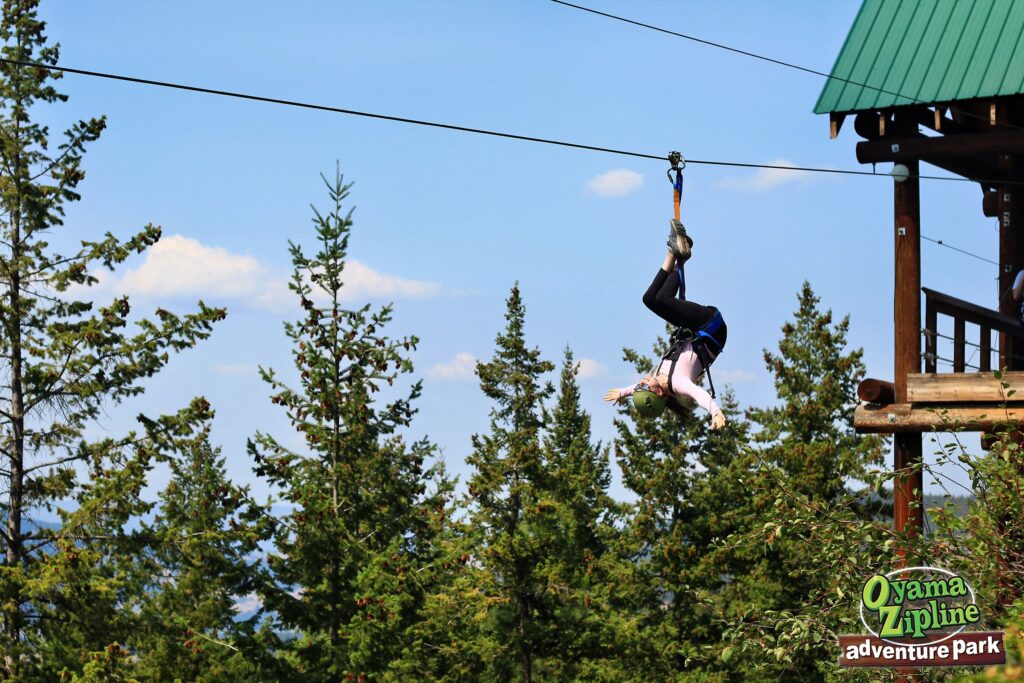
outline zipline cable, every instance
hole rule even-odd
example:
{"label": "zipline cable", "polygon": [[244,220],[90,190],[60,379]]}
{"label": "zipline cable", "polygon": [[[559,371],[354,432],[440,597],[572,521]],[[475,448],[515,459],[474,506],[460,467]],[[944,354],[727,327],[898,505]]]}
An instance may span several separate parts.
{"label": "zipline cable", "polygon": [[946,243],[942,240],[937,240],[921,234],[921,238],[960,253],[988,263],[997,266],[1001,265],[998,262],[979,255],[954,246]]}
{"label": "zipline cable", "polygon": [[[151,86],[314,110],[415,125],[515,140],[660,161],[666,161],[666,156],[662,154],[653,154],[491,130],[459,125],[364,111],[326,105],[177,83],[42,63],[0,58],[0,64],[46,70]],[[829,174],[867,176],[889,178],[889,174],[857,170],[713,160],[687,159],[688,164]],[[912,175],[907,177],[930,180],[1011,185],[1024,185],[1024,181],[1000,181],[948,176]]]}
{"label": "zipline cable", "polygon": [[[918,104],[933,104],[933,103],[890,90],[830,74],[825,72],[709,40],[620,16],[562,0],[549,0],[554,3],[567,7],[669,35],[770,63],[818,76],[905,99]],[[990,118],[961,110],[959,115],[982,120],[987,124],[991,124]],[[997,125],[1019,130],[1024,128],[1010,123],[996,121]]]}

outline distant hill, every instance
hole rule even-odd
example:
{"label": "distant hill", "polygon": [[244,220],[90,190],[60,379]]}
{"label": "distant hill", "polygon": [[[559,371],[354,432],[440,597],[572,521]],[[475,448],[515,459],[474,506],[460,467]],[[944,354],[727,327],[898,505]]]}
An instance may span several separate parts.
{"label": "distant hill", "polygon": [[966,514],[970,503],[974,498],[971,496],[946,496],[935,494],[926,494],[924,497],[924,504],[926,509],[940,507],[947,505],[952,505],[955,509],[955,516],[962,517]]}

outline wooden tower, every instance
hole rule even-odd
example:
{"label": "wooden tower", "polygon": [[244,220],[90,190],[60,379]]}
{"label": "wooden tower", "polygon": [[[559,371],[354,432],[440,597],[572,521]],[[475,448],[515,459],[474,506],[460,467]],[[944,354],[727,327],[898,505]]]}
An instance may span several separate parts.
{"label": "wooden tower", "polygon": [[[1024,369],[1024,330],[1019,305],[1010,294],[1015,275],[1024,268],[1024,2],[1006,0],[864,0],[814,111],[829,114],[831,138],[837,137],[845,121],[852,118],[854,131],[863,139],[855,148],[859,163],[893,162],[894,324],[894,364],[892,381],[865,380],[859,391],[862,402],[855,413],[855,428],[860,431],[894,435],[895,529],[920,530],[922,471],[912,468],[922,457],[922,432],[949,429],[954,421],[966,430],[992,431],[998,423],[1024,421],[1024,372],[1011,372]],[[920,200],[918,175],[923,162],[979,183],[984,215],[999,219],[999,300],[975,304],[920,286]],[[1010,369],[1001,382],[992,370]]]}

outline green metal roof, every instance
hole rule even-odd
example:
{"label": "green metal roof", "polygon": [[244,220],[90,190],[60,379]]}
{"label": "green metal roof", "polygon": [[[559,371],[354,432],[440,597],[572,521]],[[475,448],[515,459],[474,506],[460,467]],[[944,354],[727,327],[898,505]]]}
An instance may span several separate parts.
{"label": "green metal roof", "polygon": [[[1012,95],[1024,92],[1024,2],[1016,0],[865,0],[831,71],[832,78],[826,84],[815,107],[815,113],[849,112],[920,103],[940,103],[973,98]],[[870,86],[855,85],[836,78]]]}

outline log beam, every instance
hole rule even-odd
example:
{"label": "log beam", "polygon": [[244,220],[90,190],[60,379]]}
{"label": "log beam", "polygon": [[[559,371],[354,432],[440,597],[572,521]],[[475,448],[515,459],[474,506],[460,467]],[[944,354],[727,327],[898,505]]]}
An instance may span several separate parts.
{"label": "log beam", "polygon": [[926,162],[956,175],[979,182],[985,190],[992,187],[994,182],[1005,181],[1017,182],[1021,180],[1019,176],[1006,173],[1000,170],[998,165],[982,158],[972,159],[945,159],[921,158]]}
{"label": "log beam", "polygon": [[893,383],[888,381],[870,378],[861,381],[858,386],[858,398],[862,401],[870,403],[883,404],[890,404],[895,402],[895,388]]}
{"label": "log beam", "polygon": [[904,162],[917,159],[934,160],[970,160],[988,155],[993,157],[1003,154],[1024,154],[1024,130],[1007,130],[932,136],[913,134],[859,142],[856,146],[856,153],[859,163]]}
{"label": "log beam", "polygon": [[1024,422],[1024,406],[1017,404],[1004,407],[994,404],[938,404],[934,405],[900,403],[882,406],[860,405],[855,409],[854,420],[855,430],[859,433],[889,433],[904,437],[910,436],[920,439],[922,431],[968,431],[995,432],[1009,423]]}
{"label": "log beam", "polygon": [[[1006,372],[1001,379],[996,379],[994,373],[910,373],[907,378],[907,403],[968,403],[972,402],[996,404],[1005,402],[1014,403],[1024,402],[1024,372]],[[1003,384],[1008,385],[1004,390]]]}

